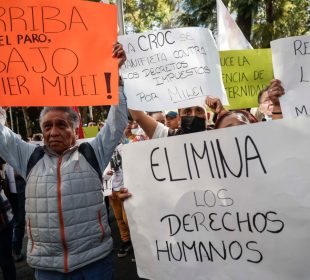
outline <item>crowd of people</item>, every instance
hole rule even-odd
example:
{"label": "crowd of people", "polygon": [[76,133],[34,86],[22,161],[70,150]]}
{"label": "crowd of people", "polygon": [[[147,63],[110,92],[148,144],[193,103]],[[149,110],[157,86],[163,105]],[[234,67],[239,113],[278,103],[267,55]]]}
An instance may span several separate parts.
{"label": "crowd of people", "polygon": [[[112,279],[113,270],[112,255],[112,241],[108,218],[109,204],[112,208],[119,228],[122,244],[116,255],[121,258],[131,254],[131,261],[135,261],[130,235],[129,227],[124,208],[123,201],[132,195],[124,185],[122,165],[122,147],[128,143],[164,137],[168,137],[253,123],[260,121],[267,121],[282,118],[282,114],[279,99],[284,93],[280,80],[272,80],[269,86],[258,95],[259,111],[262,117],[258,118],[251,114],[249,109],[229,111],[224,108],[219,98],[210,96],[206,98],[205,105],[160,112],[146,112],[127,109],[123,84],[119,86],[119,105],[111,107],[107,118],[96,137],[88,142],[77,144],[79,116],[71,107],[46,107],[42,110],[39,122],[43,134],[37,134],[33,141],[44,141],[44,146],[25,142],[6,126],[4,120],[0,125],[0,155],[1,159],[0,182],[0,264],[5,280],[16,280],[14,261],[23,260],[22,243],[26,223],[28,240],[27,253],[27,263],[35,269],[35,279]],[[119,58],[119,67],[123,64],[126,58],[125,52],[120,44],[114,44],[113,57]],[[110,182],[113,191],[105,198],[102,191],[103,181]],[[207,112],[206,107],[212,112]]]}

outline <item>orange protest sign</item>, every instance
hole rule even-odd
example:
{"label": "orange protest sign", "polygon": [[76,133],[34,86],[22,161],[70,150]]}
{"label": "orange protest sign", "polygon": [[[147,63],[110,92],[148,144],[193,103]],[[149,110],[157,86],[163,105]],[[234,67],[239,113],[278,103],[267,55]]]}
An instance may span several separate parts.
{"label": "orange protest sign", "polygon": [[8,1],[1,1],[0,8],[0,106],[72,106],[118,104],[118,66],[117,59],[112,57],[113,44],[117,41],[117,8],[113,5],[76,0],[12,0]]}

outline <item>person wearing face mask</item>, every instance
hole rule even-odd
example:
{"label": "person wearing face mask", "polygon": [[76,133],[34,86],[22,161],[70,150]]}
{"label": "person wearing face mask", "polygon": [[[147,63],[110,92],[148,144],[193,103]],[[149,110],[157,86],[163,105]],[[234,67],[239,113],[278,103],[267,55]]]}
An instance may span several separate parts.
{"label": "person wearing face mask", "polygon": [[148,115],[141,111],[133,110],[129,110],[131,115],[133,118],[145,132],[147,136],[151,139],[160,138],[170,136],[192,133],[203,131],[207,129],[206,122],[206,112],[204,107],[200,106],[191,106],[193,107],[182,108],[178,110],[180,118],[180,127],[176,130],[171,129],[163,124],[158,122]]}
{"label": "person wearing face mask", "polygon": [[206,112],[204,107],[198,106],[192,106],[194,107],[190,107],[179,109],[179,113],[181,121],[180,124],[180,128],[176,131],[175,135],[193,133],[202,131],[206,130]]}

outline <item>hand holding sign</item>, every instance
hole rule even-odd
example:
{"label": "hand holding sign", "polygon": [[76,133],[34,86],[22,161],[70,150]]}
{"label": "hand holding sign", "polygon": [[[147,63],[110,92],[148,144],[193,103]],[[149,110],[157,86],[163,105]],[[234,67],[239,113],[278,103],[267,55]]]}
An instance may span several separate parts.
{"label": "hand holding sign", "polygon": [[211,96],[207,96],[206,99],[206,104],[214,113],[219,114],[225,110],[219,98]]}
{"label": "hand holding sign", "polygon": [[131,197],[132,195],[128,190],[127,188],[121,188],[119,192],[117,193],[117,197],[122,201],[124,201]]}
{"label": "hand holding sign", "polygon": [[118,66],[119,68],[123,65],[126,60],[126,54],[124,50],[122,45],[118,42],[116,42],[113,46],[113,48],[112,57],[117,58],[119,59]]}
{"label": "hand holding sign", "polygon": [[284,95],[284,90],[281,84],[281,81],[276,79],[275,79],[273,80],[272,80],[268,89],[268,95],[274,106],[277,106],[281,108],[279,98]]}

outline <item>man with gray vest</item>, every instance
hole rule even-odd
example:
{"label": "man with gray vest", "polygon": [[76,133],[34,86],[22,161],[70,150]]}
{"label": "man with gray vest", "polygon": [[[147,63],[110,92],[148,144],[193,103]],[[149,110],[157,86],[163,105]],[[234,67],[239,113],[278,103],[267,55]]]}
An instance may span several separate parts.
{"label": "man with gray vest", "polygon": [[[108,118],[104,127],[92,141],[78,145],[76,141],[77,130],[79,125],[78,115],[69,107],[45,107],[42,111],[40,117],[40,124],[44,139],[44,148],[22,141],[7,127],[0,125],[0,155],[27,181],[26,190],[26,218],[28,239],[27,256],[28,264],[35,269],[36,279],[112,279],[112,239],[103,198],[101,176],[115,148],[119,142],[127,123],[127,108],[122,86],[120,86],[120,98],[119,105],[111,107]],[[113,56],[119,59],[119,66],[127,59],[124,51],[120,44],[115,44],[113,51]],[[130,194],[124,193],[125,198]]]}

